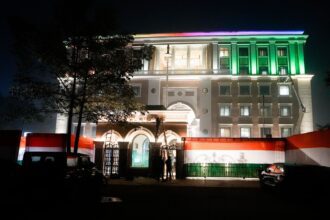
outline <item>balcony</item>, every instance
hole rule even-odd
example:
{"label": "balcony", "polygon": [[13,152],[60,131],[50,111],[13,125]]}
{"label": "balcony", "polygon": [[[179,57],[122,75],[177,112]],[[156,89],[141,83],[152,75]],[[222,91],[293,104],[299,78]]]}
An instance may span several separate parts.
{"label": "balcony", "polygon": [[231,75],[231,74],[230,70],[218,70],[214,71],[211,69],[186,69],[182,70],[143,70],[137,71],[133,74],[136,76],[143,75],[166,75],[167,73],[170,75],[204,75],[202,74],[209,75],[213,74],[224,75]]}

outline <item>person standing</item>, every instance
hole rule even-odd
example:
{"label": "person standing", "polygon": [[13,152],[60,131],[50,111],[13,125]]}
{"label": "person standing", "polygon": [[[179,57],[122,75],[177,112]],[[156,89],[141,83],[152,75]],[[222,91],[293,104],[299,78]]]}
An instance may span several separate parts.
{"label": "person standing", "polygon": [[168,180],[172,180],[172,158],[173,157],[169,156],[166,161],[165,164],[166,162],[166,179]]}

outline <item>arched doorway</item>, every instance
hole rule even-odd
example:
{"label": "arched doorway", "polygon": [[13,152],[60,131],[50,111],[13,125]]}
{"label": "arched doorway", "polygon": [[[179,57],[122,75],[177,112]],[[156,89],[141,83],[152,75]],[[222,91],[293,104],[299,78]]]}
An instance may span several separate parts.
{"label": "arched doorway", "polygon": [[187,123],[187,137],[198,137],[199,135],[199,120],[196,116],[194,109],[187,104],[182,102],[176,102],[178,103],[171,104],[167,109],[167,110],[174,111],[181,111],[186,112],[186,119],[185,119]]}
{"label": "arched doorway", "polygon": [[149,149],[150,141],[149,139],[146,135],[142,134],[137,134],[139,135],[135,136],[132,142],[132,146],[131,163],[131,167],[134,168],[148,168],[149,166]]}

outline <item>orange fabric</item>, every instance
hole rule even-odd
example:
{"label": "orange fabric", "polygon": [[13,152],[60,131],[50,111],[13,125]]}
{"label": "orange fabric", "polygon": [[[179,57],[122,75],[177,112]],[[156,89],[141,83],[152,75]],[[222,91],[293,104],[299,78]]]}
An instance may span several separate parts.
{"label": "orange fabric", "polygon": [[280,151],[284,151],[285,141],[281,139],[272,140],[258,139],[250,139],[228,138],[187,138],[184,143],[184,150],[265,150]]}
{"label": "orange fabric", "polygon": [[[78,146],[79,148],[90,149],[90,150],[94,149],[94,146],[93,139],[81,136],[79,138],[79,142]],[[74,147],[75,135],[71,135],[71,147]]]}
{"label": "orange fabric", "polygon": [[330,130],[325,130],[323,131],[318,131],[301,134],[292,136],[287,138],[287,149],[291,149],[310,148],[322,148],[320,147],[326,148],[330,148]]}

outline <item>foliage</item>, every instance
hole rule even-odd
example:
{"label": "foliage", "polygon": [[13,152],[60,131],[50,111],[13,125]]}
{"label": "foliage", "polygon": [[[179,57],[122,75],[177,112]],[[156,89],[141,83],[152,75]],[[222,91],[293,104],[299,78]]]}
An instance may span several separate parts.
{"label": "foliage", "polygon": [[[32,25],[20,19],[11,19],[11,26],[13,30],[18,66],[18,70],[12,90],[13,97],[26,102],[30,109],[34,109],[41,114],[58,113],[68,114],[68,135],[71,131],[72,118],[75,114],[78,119],[78,128],[83,120],[94,122],[105,120],[113,123],[125,121],[132,112],[143,110],[143,106],[135,102],[133,89],[129,84],[133,72],[142,68],[142,59],[151,59],[152,46],[138,50],[132,47],[133,37],[127,34],[116,34],[112,33],[111,25],[106,18],[107,14],[103,9],[99,11],[90,11],[91,1],[85,0],[72,5],[61,0],[58,9],[64,9],[56,11],[52,24],[45,24]],[[80,134],[80,129],[77,129],[77,141]],[[79,143],[74,143],[76,148]]]}

